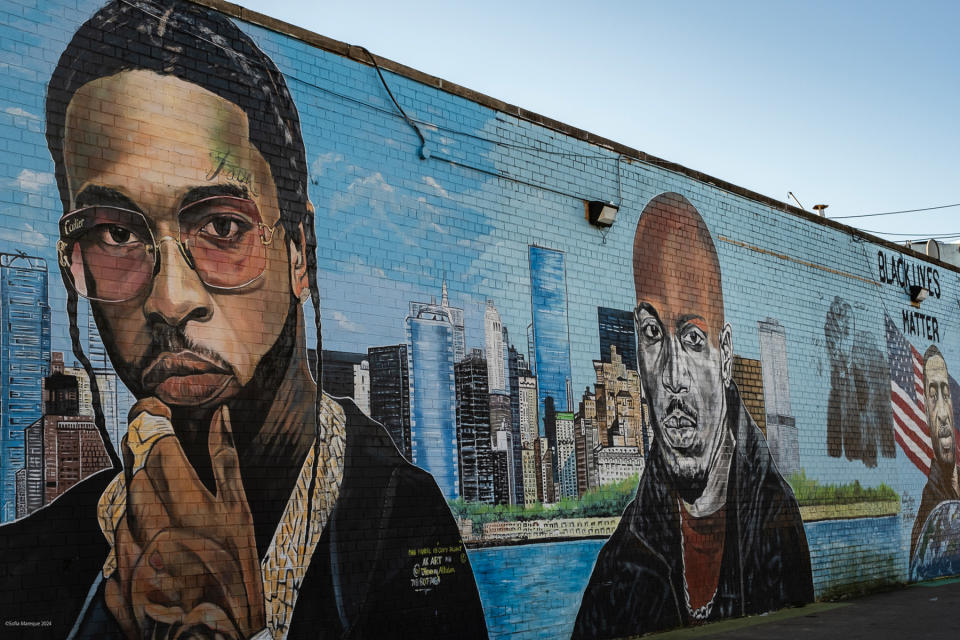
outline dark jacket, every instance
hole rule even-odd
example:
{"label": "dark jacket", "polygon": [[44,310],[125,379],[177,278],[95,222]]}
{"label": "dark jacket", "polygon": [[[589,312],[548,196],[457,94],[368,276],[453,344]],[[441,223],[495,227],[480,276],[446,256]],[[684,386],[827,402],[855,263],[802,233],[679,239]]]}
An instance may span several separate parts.
{"label": "dark jacket", "polygon": [[[772,460],[763,436],[743,405],[734,384],[727,391],[727,424],[737,441],[730,471],[726,509],[726,531],[717,591],[709,620],[754,614],[813,600],[812,574],[806,538],[797,502]],[[685,599],[678,496],[669,482],[655,441],[635,499],[626,508],[620,525],[600,552],[577,617],[573,637],[585,639],[625,637],[686,625],[691,622]]]}
{"label": "dark jacket", "polygon": [[[343,478],[339,498],[314,553],[298,597],[288,638],[486,638],[486,627],[476,584],[455,521],[432,476],[404,460],[382,427],[368,418],[351,401],[341,401],[346,416],[347,430]],[[0,619],[51,620],[51,626],[35,629],[37,637],[66,637],[77,621],[77,638],[120,638],[119,630],[103,601],[103,581],[97,579],[109,549],[97,524],[96,503],[114,472],[102,472],[82,482],[58,500],[25,519],[0,529]],[[417,567],[433,555],[444,556],[439,565],[448,568],[432,586]]]}
{"label": "dark jacket", "polygon": [[953,465],[943,465],[934,458],[931,463],[930,471],[928,475],[928,480],[923,490],[920,504],[911,533],[910,559],[911,573],[915,565],[914,557],[927,519],[932,511],[942,502],[950,500],[958,500],[960,497],[953,485],[953,475],[956,471]]}

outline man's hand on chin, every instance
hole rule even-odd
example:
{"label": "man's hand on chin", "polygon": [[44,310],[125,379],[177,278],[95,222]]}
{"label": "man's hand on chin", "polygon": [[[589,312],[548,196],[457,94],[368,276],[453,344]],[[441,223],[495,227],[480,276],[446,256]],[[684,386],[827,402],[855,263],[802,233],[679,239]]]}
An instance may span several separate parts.
{"label": "man's hand on chin", "polygon": [[191,466],[172,427],[170,409],[154,397],[139,401],[131,413],[135,417],[122,444],[126,481],[126,511],[117,528],[115,539],[117,569],[105,584],[106,603],[129,638],[248,638],[265,628],[265,618],[261,576],[254,534],[253,521],[244,491],[231,432],[229,412],[225,405],[216,410],[210,427],[208,445],[217,493],[210,493]]}

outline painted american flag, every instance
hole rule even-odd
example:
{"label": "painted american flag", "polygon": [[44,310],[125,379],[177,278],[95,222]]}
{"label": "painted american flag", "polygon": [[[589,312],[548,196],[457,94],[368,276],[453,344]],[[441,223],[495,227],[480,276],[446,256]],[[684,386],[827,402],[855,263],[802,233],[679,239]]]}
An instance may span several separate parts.
{"label": "painted american flag", "polygon": [[928,476],[933,454],[931,446],[924,404],[922,356],[904,337],[889,316],[885,315],[885,330],[891,382],[891,398],[895,439],[908,458],[919,470]]}

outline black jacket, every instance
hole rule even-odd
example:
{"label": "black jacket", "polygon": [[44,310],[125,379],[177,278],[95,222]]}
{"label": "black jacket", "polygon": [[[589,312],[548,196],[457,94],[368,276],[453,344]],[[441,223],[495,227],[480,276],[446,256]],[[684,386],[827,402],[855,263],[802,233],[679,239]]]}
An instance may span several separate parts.
{"label": "black jacket", "polygon": [[953,486],[953,473],[957,473],[952,465],[944,465],[934,458],[931,462],[930,471],[928,475],[928,480],[923,490],[920,504],[911,533],[910,560],[911,575],[915,567],[916,562],[914,557],[927,520],[932,511],[942,502],[950,500],[959,500],[960,496]]}
{"label": "black jacket", "polygon": [[[787,605],[811,602],[814,596],[807,542],[796,499],[774,464],[763,436],[741,401],[735,385],[731,384],[727,393],[727,423],[737,441],[731,466],[726,507],[726,530],[718,587],[709,620],[767,612]],[[690,624],[684,591],[678,496],[670,485],[655,442],[635,499],[628,505],[618,528],[601,550],[577,616],[573,637],[579,639],[627,637]]]}
{"label": "black jacket", "polygon": [[[382,427],[368,418],[350,401],[341,401],[346,416],[347,430],[343,479],[339,498],[314,553],[298,598],[288,638],[486,638],[485,620],[473,575],[455,521],[432,476],[404,460]],[[108,470],[85,480],[53,503],[25,519],[0,528],[0,620],[50,620],[50,626],[17,628],[40,637],[67,637],[76,622],[78,638],[120,638],[119,630],[103,601],[103,583],[98,578],[109,549],[97,524],[96,503],[114,473]],[[441,566],[447,567],[435,586],[419,567],[435,548],[446,548]]]}

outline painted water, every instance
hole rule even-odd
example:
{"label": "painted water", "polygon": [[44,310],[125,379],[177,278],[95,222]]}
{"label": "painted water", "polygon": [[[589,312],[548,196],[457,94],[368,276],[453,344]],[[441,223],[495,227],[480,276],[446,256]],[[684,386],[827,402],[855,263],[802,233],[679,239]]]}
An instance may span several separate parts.
{"label": "painted water", "polygon": [[[906,580],[907,552],[900,545],[900,516],[893,516],[821,521],[805,524],[813,571],[815,595],[819,598],[855,592],[862,581],[859,576],[871,575],[871,583],[863,584],[864,589],[882,582],[902,582]],[[852,544],[852,541],[863,541],[860,545]],[[835,592],[842,585],[843,591]]]}
{"label": "painted water", "polygon": [[574,541],[522,545],[471,550],[469,554],[480,592],[490,638],[541,639],[568,638],[572,632],[580,601],[599,551],[606,540],[582,540]]}
{"label": "painted water", "polygon": [[[490,637],[515,640],[568,638],[571,634],[582,596],[604,540],[581,540],[555,543],[543,543],[469,550],[469,554],[480,592]],[[805,524],[813,568],[815,592],[818,598],[828,593],[836,585],[856,582],[856,576],[864,573],[887,576],[890,581],[904,581],[906,555],[896,542],[900,539],[898,515],[888,517],[822,521]],[[870,542],[860,547],[850,547],[849,540],[862,540]]]}

